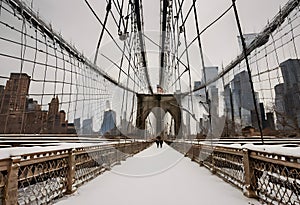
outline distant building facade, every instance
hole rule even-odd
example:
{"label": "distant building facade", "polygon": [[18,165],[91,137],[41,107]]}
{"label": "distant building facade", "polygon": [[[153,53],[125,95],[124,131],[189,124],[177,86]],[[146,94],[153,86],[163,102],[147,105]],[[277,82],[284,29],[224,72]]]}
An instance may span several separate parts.
{"label": "distant building facade", "polygon": [[33,100],[32,98],[28,98],[29,89],[30,83],[30,76],[24,73],[11,73],[10,78],[7,82],[5,87],[0,85],[0,133],[13,134],[21,134],[26,133],[30,134],[47,133],[64,133],[73,132],[68,127],[68,123],[65,119],[66,115],[64,111],[58,111],[59,107],[59,102],[58,97],[54,97],[49,104],[49,111],[43,111],[37,101]]}
{"label": "distant building facade", "polygon": [[100,132],[102,135],[111,131],[115,129],[116,127],[116,112],[112,110],[107,110],[109,111],[105,111],[104,114],[103,122],[101,126]]}
{"label": "distant building facade", "polygon": [[82,127],[82,134],[89,135],[94,133],[93,130],[93,122],[92,118],[88,119],[83,120]]}
{"label": "distant building facade", "polygon": [[[199,130],[200,134],[208,134],[209,129],[211,131],[215,130],[218,125],[219,119],[219,90],[215,81],[204,88],[196,92],[195,93],[196,96],[200,96],[200,102],[204,107],[206,111],[197,126]],[[194,84],[194,88],[197,88],[210,82],[215,79],[218,75],[218,67],[214,66],[210,66],[212,67],[204,67],[204,68],[201,81],[195,81]]]}
{"label": "distant building facade", "polygon": [[[214,66],[210,66],[212,67],[205,67],[203,72],[202,79],[203,84],[207,83],[212,80],[216,78],[218,75],[218,67]],[[211,86],[216,86],[216,82],[215,82],[211,84],[209,85]]]}
{"label": "distant building facade", "polygon": [[242,128],[249,127],[253,127],[257,130],[259,126],[258,123],[258,117],[262,118],[261,112],[265,112],[261,110],[258,102],[259,97],[258,92],[255,92],[255,97],[257,108],[258,108],[259,116],[256,115],[255,108],[251,86],[248,72],[242,71],[234,76],[232,80],[228,84],[224,86],[224,111],[226,118],[226,133],[230,133],[232,134],[240,132]]}
{"label": "distant building facade", "polygon": [[282,73],[284,82],[275,86],[275,108],[277,120],[277,125],[278,129],[285,130],[293,129],[292,127],[298,129],[300,126],[300,67],[300,60],[296,59],[290,59],[285,61],[280,64],[280,68]]}

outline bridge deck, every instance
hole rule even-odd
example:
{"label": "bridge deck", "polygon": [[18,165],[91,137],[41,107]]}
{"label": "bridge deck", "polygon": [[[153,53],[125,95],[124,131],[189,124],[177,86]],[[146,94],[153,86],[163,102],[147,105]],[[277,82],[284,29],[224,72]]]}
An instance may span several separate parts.
{"label": "bridge deck", "polygon": [[76,193],[69,197],[61,199],[57,204],[61,205],[92,204],[102,204],[110,205],[128,204],[135,205],[170,204],[175,205],[190,204],[236,204],[240,205],[247,204],[260,204],[255,200],[249,199],[243,196],[242,192],[213,175],[206,169],[201,167],[197,164],[192,162],[165,144],[162,149],[153,146],[122,163],[122,165],[113,167],[111,171],[107,172],[85,185],[78,189]]}

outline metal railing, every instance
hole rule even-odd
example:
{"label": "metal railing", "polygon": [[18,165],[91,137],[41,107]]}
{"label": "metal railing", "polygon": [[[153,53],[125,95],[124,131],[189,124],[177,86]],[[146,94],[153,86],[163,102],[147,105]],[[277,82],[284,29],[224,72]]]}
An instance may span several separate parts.
{"label": "metal railing", "polygon": [[128,157],[141,151],[149,146],[152,142],[130,142],[128,143],[119,143],[115,144],[94,146],[71,149],[66,149],[44,152],[31,153],[0,160],[0,204],[46,204],[51,203],[55,200],[64,196],[64,195],[73,193],[77,188],[86,182],[96,177]]}
{"label": "metal railing", "polygon": [[225,181],[232,184],[243,191],[245,196],[259,199],[262,203],[271,204],[300,204],[300,157],[284,155],[246,149],[215,146],[182,142],[177,142],[169,141],[168,144],[176,150],[200,164],[200,166],[204,166],[211,170],[212,173],[220,177]]}

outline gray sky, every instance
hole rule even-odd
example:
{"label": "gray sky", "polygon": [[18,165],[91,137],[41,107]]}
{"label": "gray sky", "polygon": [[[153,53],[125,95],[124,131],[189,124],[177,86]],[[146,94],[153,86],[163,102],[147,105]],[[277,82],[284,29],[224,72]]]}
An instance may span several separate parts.
{"label": "gray sky", "polygon": [[[83,0],[33,0],[34,9],[39,11],[40,16],[52,24],[53,28],[61,33],[65,39],[73,44],[89,58],[93,60],[97,42],[101,27],[92,14]],[[203,48],[206,66],[225,66],[235,58],[240,52],[237,38],[238,33],[234,16],[231,10],[227,15],[218,22],[210,29],[202,35]],[[267,22],[277,14],[279,10],[288,0],[237,0],[237,4],[244,33],[260,32]],[[159,44],[160,19],[160,0],[143,0],[144,12],[145,34],[151,37]],[[203,1],[197,0],[197,9],[201,30],[209,24],[231,5],[231,0],[222,1],[218,0]],[[151,83],[154,90],[159,81],[159,49],[152,44],[146,41],[146,45],[148,57],[148,65]],[[192,77],[192,81],[200,81],[202,76],[198,45],[197,40],[190,50],[189,54]],[[112,42],[108,35],[105,35],[100,52],[104,54],[117,63],[120,59],[120,53],[112,49]],[[88,0],[103,21],[105,14],[106,0]],[[101,68],[106,70],[111,75],[115,78],[118,70],[112,66],[111,62],[101,56],[97,60]],[[192,13],[186,23],[187,37],[190,42],[196,35],[194,17]],[[118,37],[116,27],[111,16],[109,16],[108,27],[116,40]],[[187,91],[189,89],[187,72],[184,76],[183,90]],[[192,0],[185,0],[183,11],[185,14],[190,7]],[[182,61],[187,64],[186,57]],[[25,0],[30,3],[32,0]]]}
{"label": "gray sky", "polygon": [[[60,31],[66,39],[73,42],[80,51],[84,51],[87,57],[92,57],[95,49],[100,29],[101,28],[86,6],[83,0],[33,0],[35,8],[39,10],[40,16],[49,21],[56,30]],[[204,52],[207,59],[207,64],[218,65],[222,63],[227,64],[238,54],[239,50],[236,36],[238,35],[233,15],[233,11],[228,14],[211,29],[203,35]],[[244,33],[258,32],[266,25],[267,21],[273,17],[279,10],[280,6],[285,4],[288,0],[238,0],[237,3],[240,16],[243,27]],[[198,0],[197,3],[200,23],[202,28],[206,26],[227,8],[231,4],[231,0],[222,1],[218,0],[202,1]],[[144,10],[145,31],[159,31],[159,0],[143,0]],[[105,0],[91,0],[89,1],[102,19],[104,18],[105,10]],[[186,6],[184,11],[186,11],[192,0],[186,0],[185,3]],[[194,28],[193,22],[188,21],[188,27]],[[149,64],[157,64],[158,60],[153,59]],[[188,39],[191,39],[195,36],[191,33]],[[112,25],[111,16],[108,24]],[[193,19],[192,14],[190,19]],[[115,31],[114,35],[117,36]]]}

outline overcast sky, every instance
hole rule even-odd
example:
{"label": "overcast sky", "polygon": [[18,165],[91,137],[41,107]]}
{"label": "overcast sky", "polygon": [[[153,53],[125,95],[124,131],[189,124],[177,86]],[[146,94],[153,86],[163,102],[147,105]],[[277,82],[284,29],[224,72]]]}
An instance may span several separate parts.
{"label": "overcast sky", "polygon": [[[84,0],[24,0],[29,6],[33,5],[33,10],[37,11],[39,16],[46,22],[50,23],[55,31],[60,32],[65,40],[76,46],[79,51],[84,53],[85,56],[93,60],[97,42],[102,28],[87,6]],[[202,35],[203,49],[205,59],[205,66],[225,66],[237,56],[240,52],[237,36],[238,36],[235,19],[232,10],[219,21],[215,24]],[[279,11],[280,7],[287,3],[287,0],[237,0],[237,5],[244,33],[260,32],[270,19],[271,20]],[[158,44],[160,43],[160,0],[143,0],[144,24],[145,34],[150,37]],[[197,9],[201,30],[207,26],[231,5],[231,0],[222,1],[218,0],[203,1],[197,0]],[[148,40],[146,40],[147,57],[151,83],[154,89],[158,83],[159,59],[159,49]],[[189,50],[189,59],[192,75],[192,81],[200,81],[202,76],[200,56],[196,40],[193,45]],[[100,54],[104,54],[117,63],[120,61],[121,53],[116,51],[111,39],[106,33],[101,46]],[[113,66],[111,62],[101,56],[98,59],[98,65],[112,76],[116,78],[119,69]],[[105,14],[106,0],[88,0],[103,22]],[[185,28],[187,34],[188,44],[196,35],[194,17],[192,13],[187,20]],[[113,38],[122,46],[122,42],[118,39],[117,29],[111,14],[108,20],[108,29],[111,33]],[[186,15],[194,0],[185,0],[183,6],[183,13]],[[183,36],[181,34],[180,39],[182,51],[185,48]],[[116,7],[113,3],[112,10],[117,20],[119,19],[116,11]],[[183,91],[187,91],[189,86],[188,80],[184,79],[185,83]],[[184,55],[182,61],[187,65],[187,60]],[[7,45],[7,50],[11,50],[11,46]],[[181,73],[186,68],[181,66]],[[187,77],[187,71],[183,77]],[[4,66],[10,68],[15,66]],[[126,77],[124,74],[124,82]],[[128,0],[123,1],[128,2]],[[122,69],[127,70],[127,68]]]}
{"label": "overcast sky", "polygon": [[[99,32],[101,28],[94,17],[88,9],[83,0],[33,0],[34,8],[38,10],[40,15],[45,19],[50,22],[54,28],[62,33],[65,39],[73,42],[80,51],[84,51],[87,57],[92,57],[95,50]],[[223,62],[225,64],[231,61],[239,52],[236,24],[233,16],[233,12],[231,12],[211,29],[203,35],[204,52],[207,59],[206,64],[219,65]],[[245,33],[259,32],[266,24],[279,10],[280,6],[285,4],[288,0],[237,0],[237,4],[244,32]],[[198,0],[197,5],[201,27],[202,29],[207,25],[226,9],[231,4],[231,0]],[[145,32],[159,31],[159,12],[160,0],[143,0],[144,10]],[[97,12],[100,17],[103,21],[105,12],[105,0],[89,0],[91,4]],[[192,0],[185,0],[185,12],[191,4]],[[193,21],[188,21],[188,27],[194,28]],[[113,25],[111,16],[108,24]],[[189,39],[194,38],[194,34],[190,34]],[[158,58],[156,62],[148,62],[154,64],[158,62]],[[26,0],[28,3],[32,0]]]}

